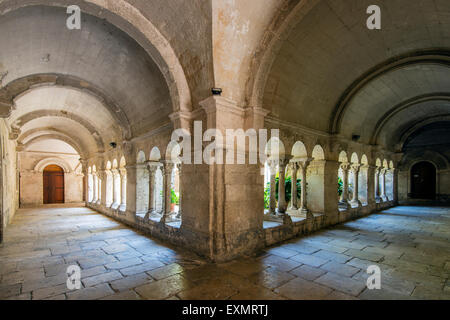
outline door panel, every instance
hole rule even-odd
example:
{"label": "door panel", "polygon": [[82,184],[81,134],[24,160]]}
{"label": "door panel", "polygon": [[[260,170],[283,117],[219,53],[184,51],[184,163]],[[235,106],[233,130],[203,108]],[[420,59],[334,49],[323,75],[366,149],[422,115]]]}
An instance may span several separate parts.
{"label": "door panel", "polygon": [[44,204],[64,203],[64,171],[60,167],[51,165],[47,167],[44,171],[43,178],[43,184],[44,194],[43,196]]}
{"label": "door panel", "polygon": [[436,193],[436,169],[431,163],[427,162],[420,162],[413,166],[411,173],[411,180],[412,184],[411,189],[412,193],[412,197],[418,199],[435,199]]}

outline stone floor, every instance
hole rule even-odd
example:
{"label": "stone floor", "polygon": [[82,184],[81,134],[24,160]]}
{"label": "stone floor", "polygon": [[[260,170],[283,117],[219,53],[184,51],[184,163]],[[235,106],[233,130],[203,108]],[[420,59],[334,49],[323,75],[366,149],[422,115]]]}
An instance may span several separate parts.
{"label": "stone floor", "polygon": [[[207,263],[193,254],[161,243],[138,233],[85,207],[69,208],[53,208],[45,208],[20,210],[6,230],[5,241],[0,247],[0,299],[450,299],[450,208],[398,207],[329,229],[267,249],[257,256],[219,265]],[[82,271],[82,289],[73,291],[67,290],[67,266],[78,264]],[[366,288],[367,266],[377,264],[382,270],[381,290],[370,290]]]}

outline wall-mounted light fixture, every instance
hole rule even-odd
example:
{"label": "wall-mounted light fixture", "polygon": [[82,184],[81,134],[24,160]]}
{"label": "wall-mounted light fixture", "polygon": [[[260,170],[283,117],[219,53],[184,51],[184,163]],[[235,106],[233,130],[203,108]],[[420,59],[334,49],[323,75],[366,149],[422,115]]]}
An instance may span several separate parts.
{"label": "wall-mounted light fixture", "polygon": [[211,91],[213,95],[221,95],[222,91],[222,89],[220,88],[212,88]]}

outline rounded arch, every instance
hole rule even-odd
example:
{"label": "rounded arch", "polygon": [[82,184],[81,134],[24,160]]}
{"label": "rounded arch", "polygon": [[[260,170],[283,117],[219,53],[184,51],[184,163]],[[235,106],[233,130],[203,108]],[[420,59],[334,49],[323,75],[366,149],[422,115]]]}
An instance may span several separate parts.
{"label": "rounded arch", "polygon": [[293,145],[291,153],[293,157],[298,158],[304,158],[308,157],[308,155],[306,147],[304,143],[300,141],[298,141]]}
{"label": "rounded arch", "polygon": [[341,151],[339,154],[339,158],[338,156],[339,162],[346,163],[348,162],[348,158],[347,153],[346,151]]}
{"label": "rounded arch", "polygon": [[23,145],[25,149],[29,146],[35,143],[46,140],[53,139],[62,141],[66,143],[75,149],[78,154],[83,158],[85,154],[80,147],[77,142],[70,138],[60,134],[45,134],[43,135],[37,136],[29,140],[24,144]]}
{"label": "rounded arch", "polygon": [[125,168],[126,166],[126,160],[124,156],[122,156],[120,160],[119,166],[121,167],[119,168]]}
{"label": "rounded arch", "polygon": [[276,157],[280,158],[285,156],[285,149],[284,144],[280,138],[276,137],[271,137],[273,138],[270,138],[266,145],[265,150],[265,154],[269,157]]}
{"label": "rounded arch", "polygon": [[153,147],[151,151],[150,150],[149,160],[152,161],[160,161],[161,159],[161,153],[158,147]]}
{"label": "rounded arch", "polygon": [[[165,78],[169,88],[174,111],[190,111],[192,108],[191,95],[185,73],[177,54],[169,42],[152,22],[145,17],[142,12],[131,4],[124,0],[72,0],[71,5],[78,5],[83,12],[101,19],[106,20],[124,32],[130,35],[135,41],[141,45],[151,58],[152,57]],[[45,0],[5,0],[0,5],[0,15],[25,7],[38,5],[60,7],[67,7],[67,2],[63,0],[55,0],[50,3]]]}
{"label": "rounded arch", "polygon": [[137,155],[137,163],[145,163],[146,159],[145,153],[143,151],[139,151]]}
{"label": "rounded arch", "polygon": [[47,158],[42,160],[41,160],[35,165],[34,170],[34,171],[39,172],[43,172],[46,167],[50,165],[56,165],[60,167],[64,170],[65,173],[69,173],[73,171],[72,170],[70,166],[64,159],[58,158]]}
{"label": "rounded arch", "polygon": [[295,0],[293,1],[285,0],[281,7],[284,9],[279,11],[279,14],[275,15],[268,29],[262,38],[258,49],[252,60],[249,74],[250,74],[249,80],[246,87],[246,95],[249,105],[262,108],[264,92],[272,66],[278,54],[282,47],[283,41],[280,41],[280,37],[287,34],[306,16],[308,12],[316,6],[320,0],[313,0],[307,1]]}
{"label": "rounded arch", "polygon": [[179,157],[181,154],[181,148],[178,142],[171,141],[167,147],[166,152],[165,160],[168,160],[176,162],[180,161]]}
{"label": "rounded arch", "polygon": [[353,152],[351,156],[351,162],[354,164],[358,164],[359,162],[359,158],[357,153],[355,152]]}
{"label": "rounded arch", "polygon": [[376,167],[381,167],[382,165],[381,159],[379,158],[377,158],[375,164],[376,162]]}
{"label": "rounded arch", "polygon": [[367,157],[364,153],[361,158],[361,164],[364,165],[368,165],[369,162]]}
{"label": "rounded arch", "polygon": [[315,160],[325,160],[325,154],[323,149],[321,145],[316,145],[313,150],[312,153],[312,158]]}
{"label": "rounded arch", "polygon": [[412,65],[423,64],[436,64],[448,67],[450,66],[450,52],[443,50],[424,50],[417,52],[410,52],[399,56],[393,57],[382,63],[374,67],[354,81],[344,92],[341,96],[332,113],[329,128],[330,133],[339,133],[341,129],[341,124],[347,108],[352,100],[361,89],[377,78],[388,73],[402,68],[406,68]]}
{"label": "rounded arch", "polygon": [[416,162],[411,166],[409,171],[410,179],[411,197],[414,199],[429,199],[434,200],[436,197],[436,192],[438,189],[437,183],[438,179],[437,174],[438,171],[436,166],[433,162],[426,160],[422,160]]}

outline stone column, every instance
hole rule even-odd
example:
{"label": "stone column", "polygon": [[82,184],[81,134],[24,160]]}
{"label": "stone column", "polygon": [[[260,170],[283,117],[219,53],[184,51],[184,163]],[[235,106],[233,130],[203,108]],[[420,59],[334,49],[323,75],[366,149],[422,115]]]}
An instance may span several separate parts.
{"label": "stone column", "polygon": [[380,191],[380,180],[379,182],[381,168],[380,167],[376,167],[375,172],[375,201],[376,203],[380,203],[381,202]]}
{"label": "stone column", "polygon": [[94,173],[93,176],[93,198],[91,203],[96,203],[98,199],[98,177],[96,173]]}
{"label": "stone column", "polygon": [[[292,176],[291,177],[291,205],[290,209],[293,210],[298,210],[297,201],[297,179],[298,163],[296,162],[292,162],[291,165]],[[303,187],[301,191],[302,193],[302,197],[303,195]],[[302,182],[303,184],[303,179]]]}
{"label": "stone column", "polygon": [[367,178],[366,176],[367,182],[366,189],[367,205],[370,206],[374,206],[375,202],[375,167],[371,165],[364,165],[363,168],[366,172]]}
{"label": "stone column", "polygon": [[99,187],[99,192],[100,198],[97,203],[103,205],[106,209],[106,194],[107,190],[106,185],[107,180],[106,177],[106,173],[105,169],[101,169],[103,170],[99,170],[99,176],[100,180]]}
{"label": "stone column", "polygon": [[162,217],[160,221],[161,223],[165,223],[170,218],[171,212],[171,176],[174,164],[170,162],[166,161],[164,164],[163,173],[163,188],[164,204],[163,213]]}
{"label": "stone column", "polygon": [[279,178],[278,199],[278,213],[283,215],[286,211],[287,203],[286,205],[285,190],[285,174],[286,168],[288,161],[285,159],[279,161]]}
{"label": "stone column", "polygon": [[278,162],[279,161],[270,160],[268,161],[270,173],[270,197],[269,214],[275,214],[276,212],[276,169]]}
{"label": "stone column", "polygon": [[393,199],[392,199],[396,205],[398,202],[398,170],[397,170],[394,168],[391,169],[392,175],[393,193]]}
{"label": "stone column", "polygon": [[384,202],[388,201],[388,199],[386,193],[386,177],[387,169],[385,168],[383,168],[380,173],[382,178],[381,198]]}
{"label": "stone column", "polygon": [[309,210],[308,211],[307,200],[307,178],[306,180],[307,174],[307,169],[310,162],[309,158],[308,160],[304,160],[300,163],[300,167],[302,171],[301,188],[301,202],[300,211],[302,214],[306,214],[307,218],[313,218],[313,216]]}
{"label": "stone column", "polygon": [[147,167],[149,172],[149,189],[148,210],[145,217],[147,220],[150,216],[155,214],[155,179],[156,173],[159,163],[156,163],[152,161],[148,161],[147,163]]}
{"label": "stone column", "polygon": [[127,175],[126,184],[126,209],[127,215],[131,219],[136,215],[137,209],[137,188],[136,184],[137,180],[137,164],[132,164],[127,162],[127,166],[125,167]]}
{"label": "stone column", "polygon": [[120,176],[118,171],[117,169],[113,169],[112,171],[111,169],[112,177],[112,191],[113,199],[111,207],[113,209],[117,209],[120,205],[119,201],[120,189],[120,180],[118,184],[117,182],[118,177],[120,179]]}
{"label": "stone column", "polygon": [[119,211],[123,211],[122,212],[126,211],[126,206],[127,202],[126,199],[127,195],[126,191],[127,181],[127,172],[125,168],[120,168],[119,173],[120,171],[121,187],[121,203],[119,207]]}
{"label": "stone column", "polygon": [[182,212],[181,207],[182,209],[182,185],[181,181],[182,175],[182,165],[181,163],[177,163],[176,166],[178,172],[179,180],[179,205],[178,212],[175,217],[177,219],[181,219]]}
{"label": "stone column", "polygon": [[359,199],[359,175],[360,165],[358,164],[353,164],[351,165],[351,169],[354,179],[353,193],[352,197],[351,204],[353,207],[361,207],[362,205]]}
{"label": "stone column", "polygon": [[343,170],[343,179],[342,177],[343,183],[343,191],[339,202],[339,206],[345,208],[347,208],[349,204],[348,201],[348,174],[350,165],[347,163],[342,163],[341,166],[342,172]]}

